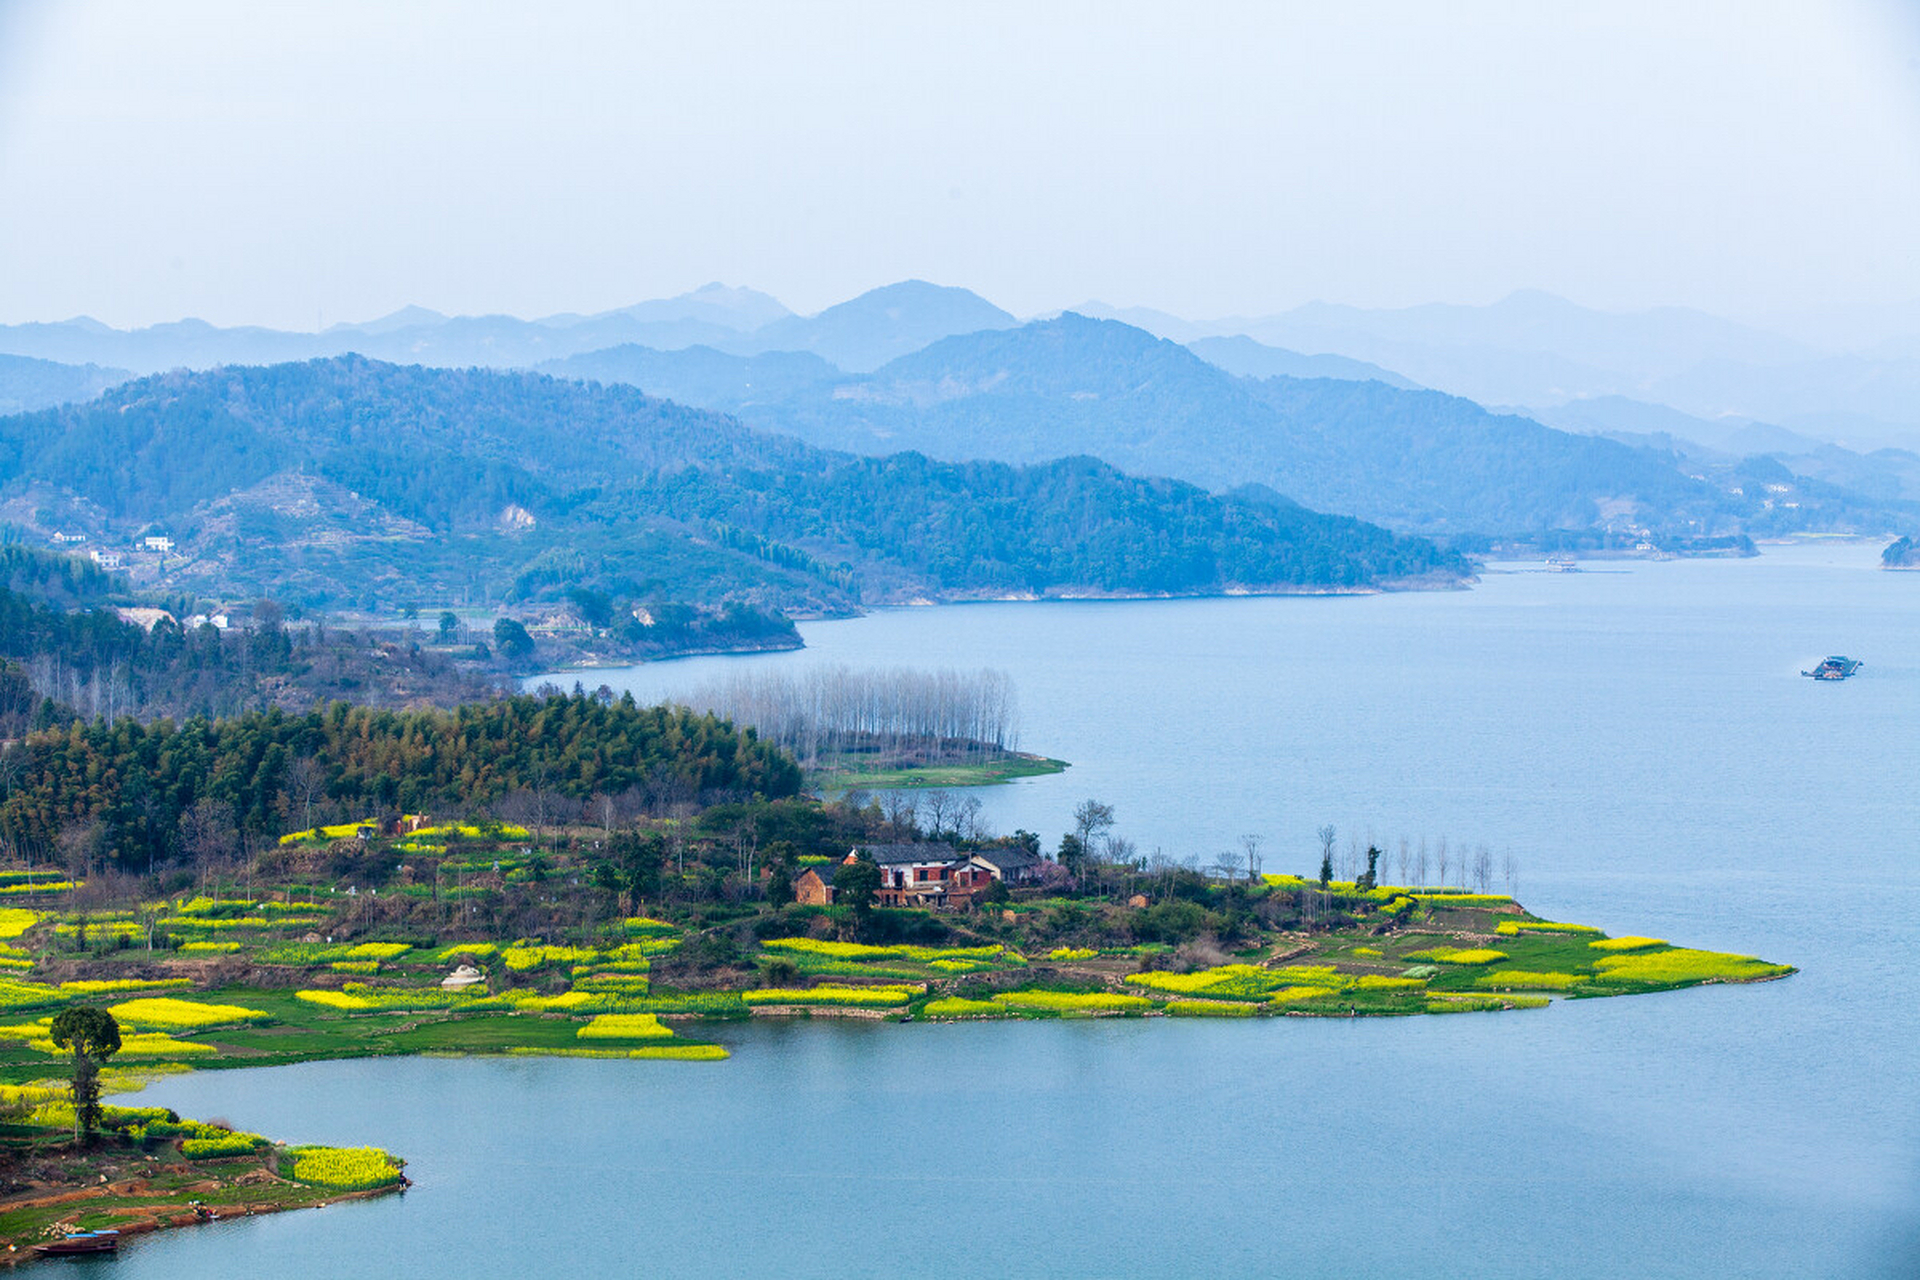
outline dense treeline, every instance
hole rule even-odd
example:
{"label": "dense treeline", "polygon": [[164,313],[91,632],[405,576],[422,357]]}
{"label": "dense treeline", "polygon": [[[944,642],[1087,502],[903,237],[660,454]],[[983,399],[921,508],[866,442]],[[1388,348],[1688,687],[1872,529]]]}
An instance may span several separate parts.
{"label": "dense treeline", "polygon": [[72,861],[142,870],[184,856],[205,857],[197,843],[301,829],[317,814],[408,812],[475,814],[518,794],[538,805],[636,793],[656,807],[797,794],[801,773],[792,759],[748,730],[688,711],[578,695],[512,698],[455,709],[391,712],[339,704],[299,717],[272,710],[223,720],[85,722],[34,734],[0,754],[0,839],[37,862],[59,853]]}
{"label": "dense treeline", "polygon": [[685,704],[756,728],[761,736],[794,752],[806,766],[850,751],[932,750],[963,755],[1011,751],[1018,745],[1017,705],[1012,680],[1003,672],[914,671],[909,669],[855,670],[842,666],[820,666],[796,674],[777,671],[745,673],[705,683],[684,697]]}
{"label": "dense treeline", "polygon": [[826,471],[717,472],[691,468],[652,477],[636,489],[681,518],[713,519],[791,540],[849,547],[889,564],[868,574],[961,593],[1044,592],[1077,588],[1116,592],[1185,593],[1272,587],[1357,586],[1434,574],[1466,574],[1465,560],[1423,539],[1398,536],[1362,521],[1322,515],[1282,500],[1259,505],[1220,497],[1184,482],[1128,476],[1093,458],[1072,458],[1023,468],[996,463],[943,463],[911,453],[849,461]]}
{"label": "dense treeline", "polygon": [[129,590],[124,576],[108,574],[92,560],[33,548],[17,544],[0,544],[0,589],[67,606],[100,600]]}
{"label": "dense treeline", "polygon": [[402,702],[424,697],[448,701],[483,695],[490,686],[483,678],[459,671],[446,657],[319,625],[288,628],[272,617],[257,617],[252,626],[221,631],[211,626],[183,627],[171,618],[162,618],[150,629],[124,621],[109,608],[64,610],[0,587],[0,657],[16,662],[47,704],[35,710],[37,728],[71,717],[227,715],[275,704],[305,705],[343,696],[378,702]]}

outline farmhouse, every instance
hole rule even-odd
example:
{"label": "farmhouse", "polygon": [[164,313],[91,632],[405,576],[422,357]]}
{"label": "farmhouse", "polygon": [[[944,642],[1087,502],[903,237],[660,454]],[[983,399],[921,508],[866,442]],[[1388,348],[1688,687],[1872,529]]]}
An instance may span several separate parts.
{"label": "farmhouse", "polygon": [[856,846],[849,854],[849,860],[863,855],[872,859],[881,869],[881,884],[876,900],[886,906],[945,906],[949,887],[956,873],[968,865],[969,857],[943,842],[922,843]]}
{"label": "farmhouse", "polygon": [[1001,881],[1012,887],[1034,883],[1040,879],[1041,859],[1025,848],[1017,846],[992,848],[974,853],[970,860],[975,867],[986,871],[993,880]]}
{"label": "farmhouse", "polygon": [[881,905],[944,908],[971,907],[974,898],[998,881],[1014,886],[1037,882],[1040,871],[1040,859],[1023,848],[994,848],[974,853],[964,853],[943,842],[857,846],[848,856],[848,862],[864,854],[878,864],[882,874],[877,899]]}
{"label": "farmhouse", "polygon": [[828,863],[806,867],[792,882],[797,904],[820,906],[831,905],[834,899],[833,881],[836,870],[844,863]]}

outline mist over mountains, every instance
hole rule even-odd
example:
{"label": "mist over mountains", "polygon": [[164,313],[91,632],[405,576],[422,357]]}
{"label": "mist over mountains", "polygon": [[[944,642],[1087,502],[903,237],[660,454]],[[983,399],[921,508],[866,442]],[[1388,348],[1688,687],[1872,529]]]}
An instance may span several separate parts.
{"label": "mist over mountains", "polygon": [[[537,369],[568,379],[624,384],[831,449],[879,456],[912,449],[938,460],[1032,464],[1085,453],[1133,474],[1174,477],[1220,492],[1256,483],[1311,507],[1431,535],[1499,537],[1579,530],[1662,533],[1670,538],[1821,531],[1882,533],[1914,524],[1920,457],[1887,444],[1920,439],[1920,354],[1890,340],[1867,352],[1833,352],[1684,308],[1609,314],[1529,291],[1484,307],[1436,305],[1382,311],[1315,303],[1271,316],[1193,322],[1142,307],[1024,322],[968,290],[905,280],[802,317],[763,292],[719,285],[592,315],[451,317],[413,306],[374,321],[303,333],[185,321],[125,332],[84,320],[1,327],[0,409],[26,410],[85,399],[126,376],[169,369],[270,364],[346,355],[439,368]],[[1749,485],[1744,460],[1762,454],[1784,465],[1788,479]]]}

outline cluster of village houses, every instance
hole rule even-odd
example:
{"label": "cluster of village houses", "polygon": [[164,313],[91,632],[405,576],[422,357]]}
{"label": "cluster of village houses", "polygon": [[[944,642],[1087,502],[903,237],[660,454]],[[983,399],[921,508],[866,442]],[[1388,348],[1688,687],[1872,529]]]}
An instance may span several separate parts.
{"label": "cluster of village houses", "polygon": [[965,909],[997,882],[1017,887],[1039,881],[1042,860],[1022,847],[1000,847],[965,853],[943,842],[858,845],[841,861],[807,867],[794,881],[796,902],[809,905],[831,905],[835,899],[834,880],[839,869],[864,857],[878,864],[882,882],[875,898],[883,906]]}

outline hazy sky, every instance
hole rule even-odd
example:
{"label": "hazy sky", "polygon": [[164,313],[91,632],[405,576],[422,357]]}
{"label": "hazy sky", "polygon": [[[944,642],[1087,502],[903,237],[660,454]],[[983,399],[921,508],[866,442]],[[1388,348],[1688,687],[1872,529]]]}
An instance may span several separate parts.
{"label": "hazy sky", "polygon": [[455,313],[595,311],[720,280],[765,289],[805,312],[906,276],[966,285],[1022,315],[1096,298],[1202,316],[1269,312],[1317,298],[1368,305],[1489,301],[1517,287],[1542,287],[1603,308],[1679,303],[1761,320],[1920,299],[1920,23],[1913,5],[1874,0],[1448,4],[784,3],[247,3],[0,0],[0,322],[89,314],[122,326],[181,317],[308,328],[416,303]]}

